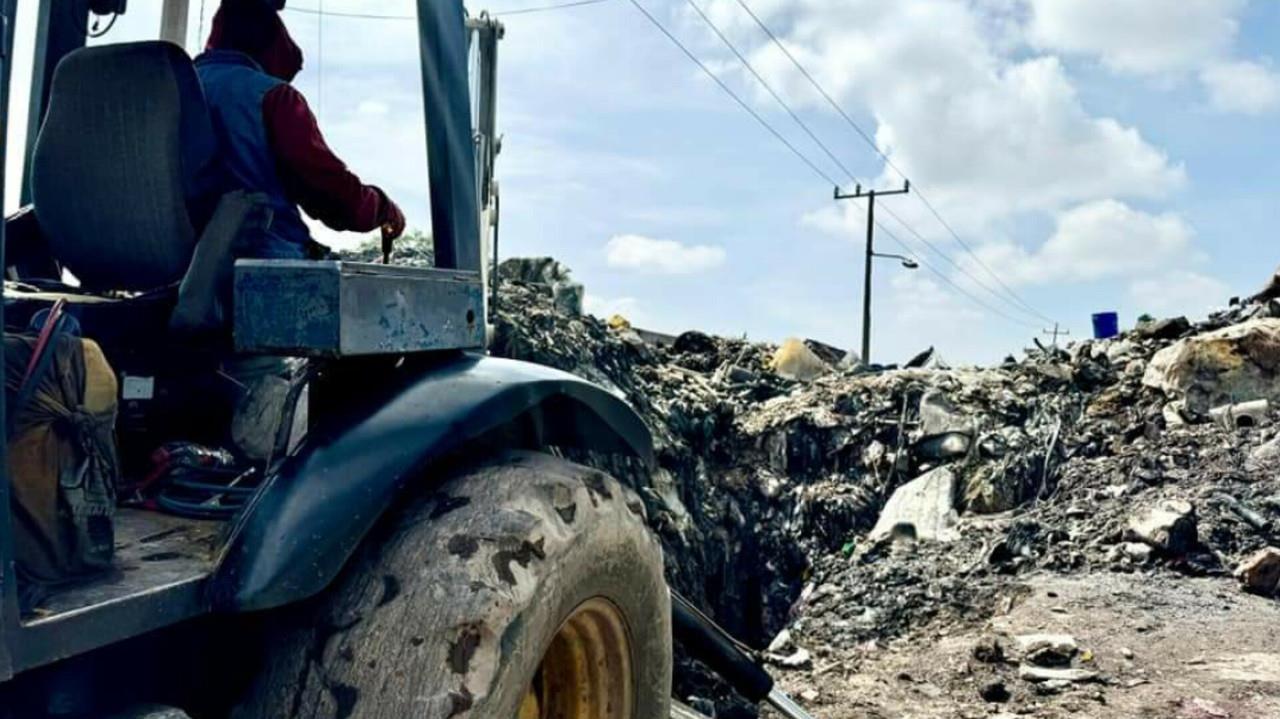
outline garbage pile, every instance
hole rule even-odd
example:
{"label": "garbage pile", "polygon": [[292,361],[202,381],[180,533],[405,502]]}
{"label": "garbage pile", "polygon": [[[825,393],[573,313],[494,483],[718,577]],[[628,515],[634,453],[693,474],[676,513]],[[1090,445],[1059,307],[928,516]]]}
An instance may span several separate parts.
{"label": "garbage pile", "polygon": [[[509,259],[502,267],[492,352],[572,371],[625,397],[653,431],[659,466],[653,474],[621,460],[587,456],[640,489],[653,527],[665,544],[671,583],[780,668],[821,673],[855,647],[906,635],[926,627],[988,619],[1000,604],[1015,601],[1028,575],[1109,572],[1218,577],[1243,591],[1272,596],[1280,590],[1280,416],[1280,301],[1264,292],[1194,324],[1183,318],[1146,321],[1115,338],[1075,342],[1065,349],[1039,344],[993,368],[950,368],[928,350],[897,367],[863,367],[855,357],[815,341],[790,340],[778,346],[690,331],[670,338],[636,329],[623,317],[603,319],[581,314],[581,290],[557,262]],[[1031,638],[1047,646],[1017,679],[1045,690],[1081,680],[1063,637]],[[746,716],[748,712],[702,672],[679,671],[677,692],[718,717]]]}
{"label": "garbage pile", "polygon": [[1273,595],[1280,584],[1280,555],[1273,533],[1280,530],[1280,436],[1272,407],[1280,398],[1280,301],[1263,299],[1238,304],[1195,325],[1182,318],[1146,322],[1114,339],[1076,342],[1066,349],[1040,345],[992,369],[936,367],[925,352],[906,368],[867,369],[820,343],[792,341],[776,346],[690,331],[663,342],[644,337],[622,317],[605,320],[564,311],[550,283],[520,279],[503,282],[493,352],[569,370],[623,394],[640,413],[654,433],[660,468],[653,476],[624,467],[609,467],[641,485],[653,525],[665,541],[672,583],[711,610],[719,621],[784,667],[812,667],[860,643],[891,638],[933,622],[986,617],[1018,590],[1019,577],[1031,572],[1161,572],[1238,578],[1246,590]]}

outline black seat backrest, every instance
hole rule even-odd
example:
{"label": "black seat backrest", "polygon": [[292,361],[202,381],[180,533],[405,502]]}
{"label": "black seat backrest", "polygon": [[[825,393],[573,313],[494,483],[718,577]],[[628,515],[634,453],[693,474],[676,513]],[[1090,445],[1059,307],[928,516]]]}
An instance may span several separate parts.
{"label": "black seat backrest", "polygon": [[147,290],[178,282],[188,267],[201,229],[221,190],[216,140],[202,91],[190,58],[178,46],[163,42],[141,42],[93,47],[75,51],[62,60],[54,74],[48,111],[35,147],[31,171],[31,190],[37,218],[54,256],[90,290]]}

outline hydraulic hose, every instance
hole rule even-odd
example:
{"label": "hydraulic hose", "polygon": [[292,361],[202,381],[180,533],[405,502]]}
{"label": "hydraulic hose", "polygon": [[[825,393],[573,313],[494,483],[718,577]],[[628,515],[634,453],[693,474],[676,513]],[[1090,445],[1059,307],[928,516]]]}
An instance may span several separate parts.
{"label": "hydraulic hose", "polygon": [[815,719],[775,686],[774,680],[756,660],[750,649],[737,640],[677,592],[671,589],[673,635],[692,656],[705,664],[720,676],[748,701],[768,703],[788,719]]}

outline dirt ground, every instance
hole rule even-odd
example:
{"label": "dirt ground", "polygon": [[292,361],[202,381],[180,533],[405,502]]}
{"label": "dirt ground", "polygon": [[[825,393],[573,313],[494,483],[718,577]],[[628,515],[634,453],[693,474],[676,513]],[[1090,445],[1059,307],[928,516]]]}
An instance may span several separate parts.
{"label": "dirt ground", "polygon": [[[821,719],[983,717],[1077,717],[1163,719],[1264,719],[1280,717],[1280,604],[1244,593],[1230,580],[1190,578],[1174,575],[1104,574],[1032,577],[989,621],[979,626],[935,626],[884,645],[862,646],[842,657],[815,657],[811,671],[780,672],[780,683]],[[1066,633],[1077,639],[1081,652],[1075,666],[1099,672],[1098,682],[1075,684],[1057,694],[1039,695],[1033,685],[1019,678],[1016,663],[984,661],[974,658],[974,648],[993,639],[1008,647],[1016,634]],[[1000,681],[1011,696],[1005,701],[984,701],[982,689]]]}

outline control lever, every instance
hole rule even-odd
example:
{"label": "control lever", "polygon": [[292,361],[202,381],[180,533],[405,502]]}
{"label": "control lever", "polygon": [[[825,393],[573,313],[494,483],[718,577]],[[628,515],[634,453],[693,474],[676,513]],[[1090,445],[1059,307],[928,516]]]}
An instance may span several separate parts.
{"label": "control lever", "polygon": [[731,685],[738,693],[751,702],[766,702],[788,719],[815,719],[776,686],[773,679],[756,660],[751,649],[735,639],[681,595],[671,589],[673,635],[691,655],[704,663]]}
{"label": "control lever", "polygon": [[394,236],[394,229],[392,225],[388,223],[384,223],[381,227],[381,240],[382,262],[385,265],[389,265],[393,248]]}

